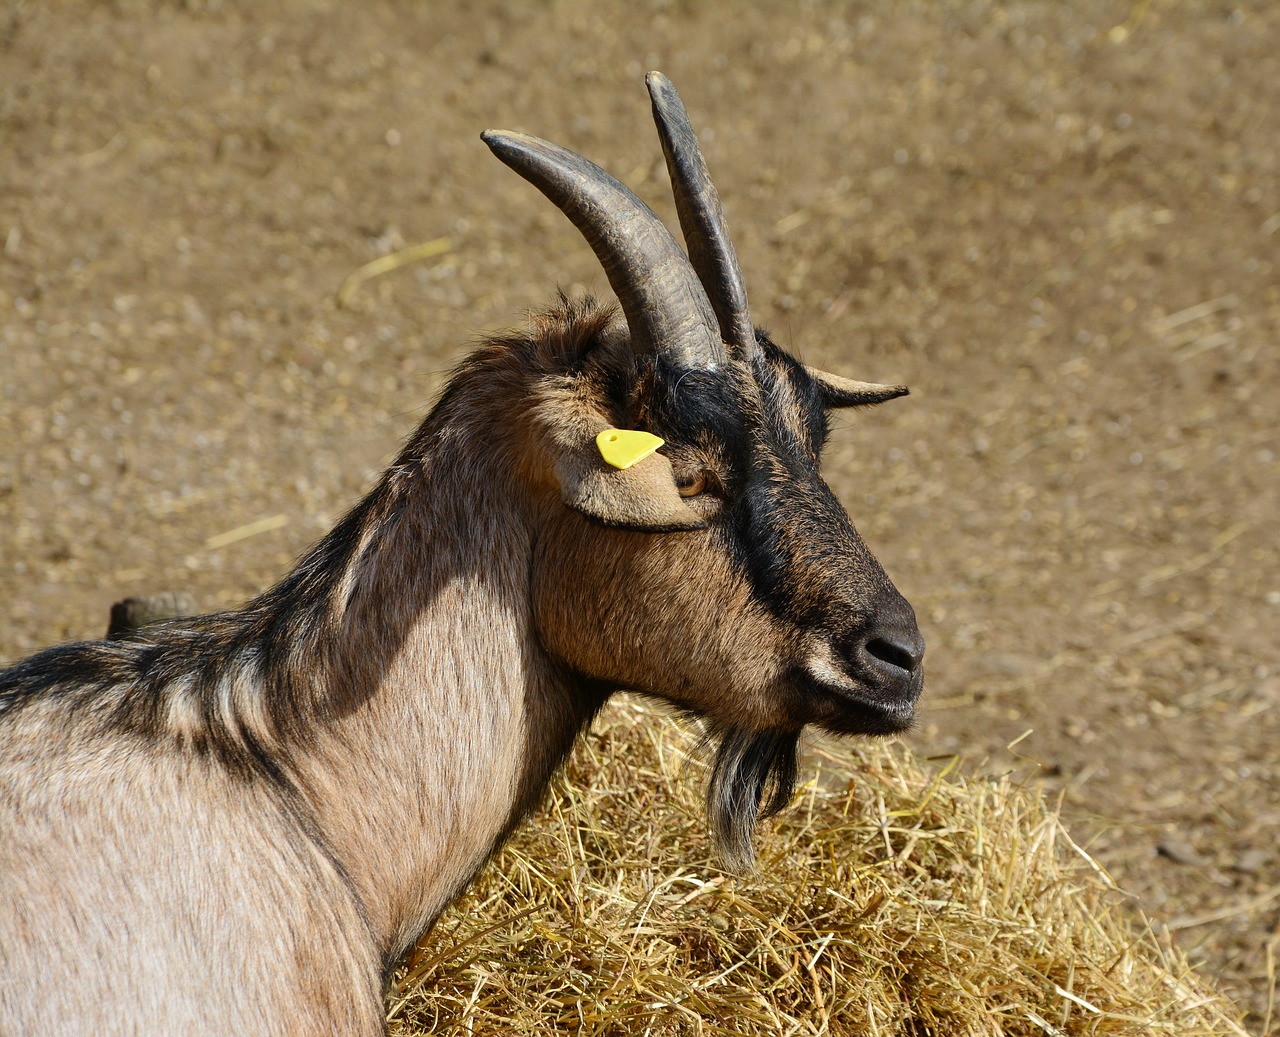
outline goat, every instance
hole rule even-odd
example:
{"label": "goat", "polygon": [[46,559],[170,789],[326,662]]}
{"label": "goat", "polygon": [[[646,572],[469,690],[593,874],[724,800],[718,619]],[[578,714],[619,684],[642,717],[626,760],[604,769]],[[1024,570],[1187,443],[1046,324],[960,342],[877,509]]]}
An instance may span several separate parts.
{"label": "goat", "polygon": [[[486,145],[573,220],[599,257],[622,309],[564,299],[523,334],[492,341],[465,360],[382,479],[278,584],[236,611],[166,622],[118,639],[53,646],[0,673],[0,1033],[376,1034],[386,1032],[380,992],[392,968],[538,802],[574,742],[615,689],[632,689],[704,718],[717,745],[707,796],[711,828],[729,865],[749,866],[755,821],[790,799],[800,730],[810,723],[837,733],[889,734],[909,727],[921,688],[923,644],[911,609],[870,554],[817,470],[831,408],[875,404],[907,392],[809,370],[752,325],[738,262],[685,109],[667,78],[653,72],[647,80],[689,255],[634,193],[582,157],[521,133],[485,132]],[[662,450],[606,462],[601,450],[621,430],[661,437]]]}

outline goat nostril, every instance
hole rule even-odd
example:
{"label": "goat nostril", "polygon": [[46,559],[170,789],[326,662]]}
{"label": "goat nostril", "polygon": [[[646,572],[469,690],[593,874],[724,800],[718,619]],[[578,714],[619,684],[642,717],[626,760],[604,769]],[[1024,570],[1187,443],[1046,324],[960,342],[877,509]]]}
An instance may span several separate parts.
{"label": "goat nostril", "polygon": [[881,661],[911,674],[919,667],[923,652],[917,645],[906,645],[880,637],[869,639],[865,646],[867,653]]}

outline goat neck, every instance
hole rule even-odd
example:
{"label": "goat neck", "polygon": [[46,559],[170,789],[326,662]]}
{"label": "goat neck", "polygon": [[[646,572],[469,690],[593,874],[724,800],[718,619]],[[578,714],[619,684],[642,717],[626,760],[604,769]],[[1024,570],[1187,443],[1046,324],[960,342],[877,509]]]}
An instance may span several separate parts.
{"label": "goat neck", "polygon": [[[518,821],[535,805],[551,774],[604,700],[589,684],[571,681],[533,635],[529,564],[539,511],[551,485],[531,486],[527,444],[535,438],[529,417],[529,371],[509,349],[494,347],[470,359],[344,532],[348,562],[330,582],[321,667],[313,691],[319,711],[332,719],[310,727],[313,739],[294,758],[294,771],[325,840],[343,864],[390,962],[396,959],[462,888]],[[350,781],[353,760],[376,791]]]}

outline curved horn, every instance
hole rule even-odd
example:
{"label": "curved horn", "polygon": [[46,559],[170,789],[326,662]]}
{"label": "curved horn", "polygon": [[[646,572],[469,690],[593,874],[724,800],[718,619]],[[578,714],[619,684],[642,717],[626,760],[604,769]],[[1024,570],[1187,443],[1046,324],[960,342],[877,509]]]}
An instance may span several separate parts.
{"label": "curved horn", "polygon": [[707,369],[720,365],[727,359],[714,312],[696,272],[665,225],[637,196],[598,166],[572,152],[531,136],[503,131],[486,131],[480,136],[498,158],[540,190],[571,219],[595,252],[623,309],[635,351],[660,354],[684,369]]}
{"label": "curved horn", "polygon": [[708,294],[716,314],[723,339],[736,348],[744,359],[754,358],[759,350],[749,312],[743,274],[726,226],[718,194],[711,180],[686,109],[670,80],[660,72],[650,72],[646,77],[655,119],[665,154],[679,218],[691,262]]}

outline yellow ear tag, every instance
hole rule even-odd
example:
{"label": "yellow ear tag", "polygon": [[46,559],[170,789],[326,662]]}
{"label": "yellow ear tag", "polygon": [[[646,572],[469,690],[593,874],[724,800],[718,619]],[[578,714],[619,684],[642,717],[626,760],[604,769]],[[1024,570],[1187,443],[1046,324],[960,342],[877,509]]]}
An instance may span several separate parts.
{"label": "yellow ear tag", "polygon": [[664,444],[664,440],[645,431],[608,428],[597,435],[596,442],[600,453],[605,462],[618,469],[625,470],[647,457]]}

